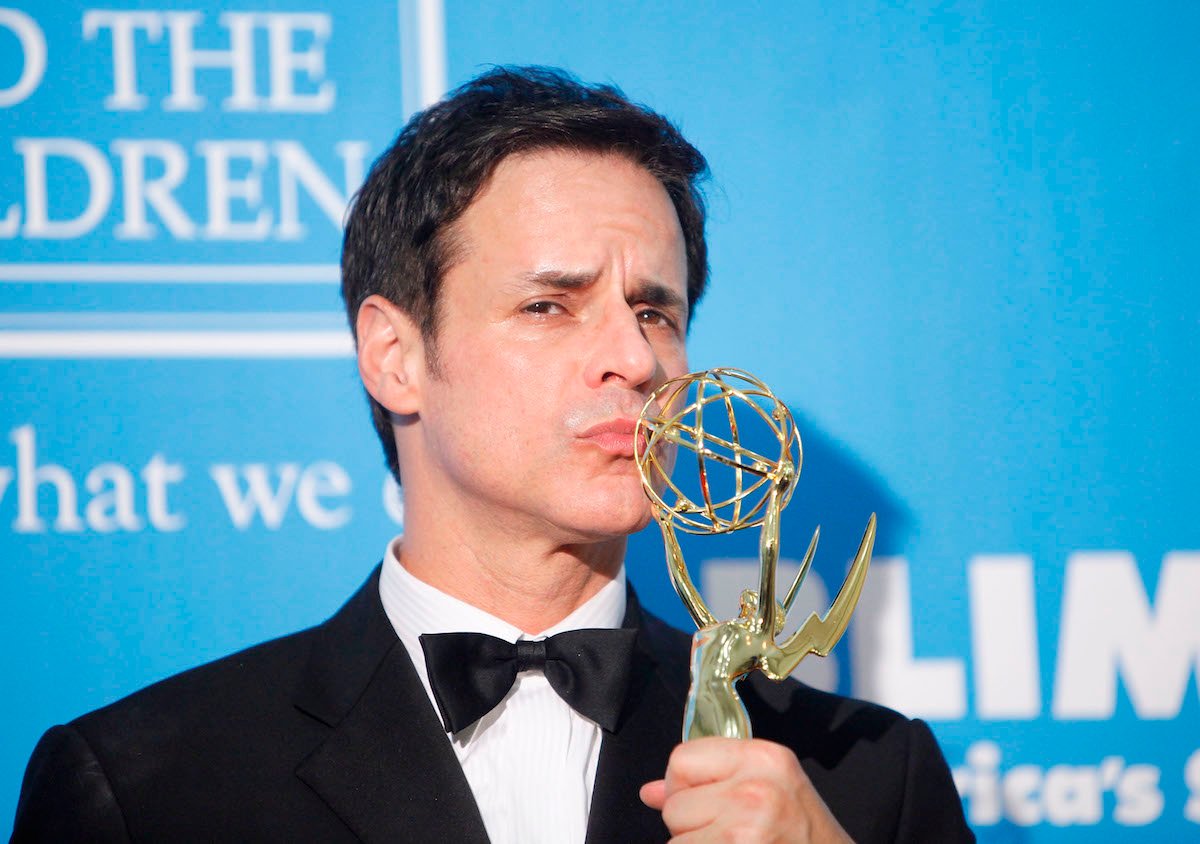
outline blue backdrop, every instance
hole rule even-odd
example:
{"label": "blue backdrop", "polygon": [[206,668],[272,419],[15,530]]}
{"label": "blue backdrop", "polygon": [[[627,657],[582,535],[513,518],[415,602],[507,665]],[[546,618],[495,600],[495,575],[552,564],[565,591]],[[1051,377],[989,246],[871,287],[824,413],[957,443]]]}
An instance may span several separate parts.
{"label": "blue backdrop", "polygon": [[[4,635],[0,817],[11,817],[25,760],[41,731],[177,670],[324,619],[363,580],[402,520],[402,501],[386,484],[336,295],[341,211],[365,170],[413,109],[493,63],[547,63],[607,81],[674,118],[710,159],[712,287],[692,330],[694,366],[738,365],[764,378],[795,409],[806,451],[800,488],[784,517],[783,554],[799,557],[816,522],[824,533],[806,603],[817,605],[836,589],[870,511],[881,514],[877,556],[857,619],[832,660],[801,667],[808,680],[930,718],[951,762],[970,819],[983,841],[1184,840],[1200,832],[1200,525],[1198,223],[1197,7],[1191,4],[879,3],[652,3],[262,0],[84,4],[6,0],[0,15],[0,632]],[[754,574],[755,536],[685,545],[711,603],[725,610]],[[649,605],[682,626],[688,622],[668,587],[657,535],[633,540],[629,573]]]}

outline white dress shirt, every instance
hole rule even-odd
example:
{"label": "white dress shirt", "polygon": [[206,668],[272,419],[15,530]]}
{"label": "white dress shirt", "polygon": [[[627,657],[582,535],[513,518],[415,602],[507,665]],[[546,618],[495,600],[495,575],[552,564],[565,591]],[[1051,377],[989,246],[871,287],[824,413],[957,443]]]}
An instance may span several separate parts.
{"label": "white dress shirt", "polygon": [[[595,722],[576,712],[555,693],[541,671],[520,671],[511,690],[493,710],[472,725],[448,737],[464,771],[493,844],[567,844],[584,841],[601,740],[601,729]],[[400,537],[388,544],[380,576],[380,596],[387,616],[408,653],[436,711],[419,636],[424,633],[479,632],[510,642],[541,639],[570,629],[619,627],[624,617],[626,598],[624,569],[588,601],[556,625],[534,636],[479,609],[448,595],[414,577],[399,562]]]}

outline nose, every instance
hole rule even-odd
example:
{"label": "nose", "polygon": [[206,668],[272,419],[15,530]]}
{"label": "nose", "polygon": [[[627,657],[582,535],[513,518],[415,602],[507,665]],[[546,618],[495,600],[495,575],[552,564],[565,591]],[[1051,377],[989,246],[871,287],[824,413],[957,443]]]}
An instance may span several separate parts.
{"label": "nose", "polygon": [[644,392],[654,378],[659,366],[658,356],[639,323],[637,314],[624,302],[607,309],[595,336],[590,360],[587,369],[587,379],[590,386],[613,384]]}

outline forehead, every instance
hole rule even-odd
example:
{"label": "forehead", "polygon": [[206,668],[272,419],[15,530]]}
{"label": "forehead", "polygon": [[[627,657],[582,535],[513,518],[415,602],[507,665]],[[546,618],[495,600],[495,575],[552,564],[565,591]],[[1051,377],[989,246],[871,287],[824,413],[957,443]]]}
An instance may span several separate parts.
{"label": "forehead", "polygon": [[588,260],[589,247],[596,257],[606,248],[619,244],[661,273],[686,278],[686,261],[683,235],[673,202],[660,182],[644,168],[620,154],[551,149],[511,155],[502,160],[454,227],[459,257],[484,252],[492,257],[537,263]]}

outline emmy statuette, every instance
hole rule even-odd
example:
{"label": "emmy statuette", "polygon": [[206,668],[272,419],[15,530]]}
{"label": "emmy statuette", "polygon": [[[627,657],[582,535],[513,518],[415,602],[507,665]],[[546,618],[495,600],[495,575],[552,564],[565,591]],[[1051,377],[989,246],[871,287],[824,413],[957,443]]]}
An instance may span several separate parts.
{"label": "emmy statuette", "polygon": [[[813,534],[797,576],[781,602],[776,600],[776,572],[779,556],[780,514],[792,496],[803,456],[791,411],[759,380],[739,369],[721,368],[683,375],[660,386],[648,399],[637,422],[635,457],[644,489],[651,503],[665,543],[669,574],[676,591],[699,628],[693,637],[690,687],[684,717],[683,740],[708,736],[748,738],[752,735],[750,720],[734,684],[754,669],[777,681],[786,679],[808,653],[826,656],[843,635],[863,588],[875,539],[876,517],[872,514],[849,572],[824,619],[813,612],[795,632],[782,641],[777,640],[815,553],[820,528]],[[758,589],[742,591],[739,617],[722,622],[713,615],[691,579],[675,531],[697,534],[722,534],[760,526]],[[692,500],[672,479],[673,462],[679,447],[695,454],[701,501]],[[776,456],[758,454],[742,445],[742,429],[763,423],[779,449]],[[704,416],[706,407],[719,416],[706,427]]]}

